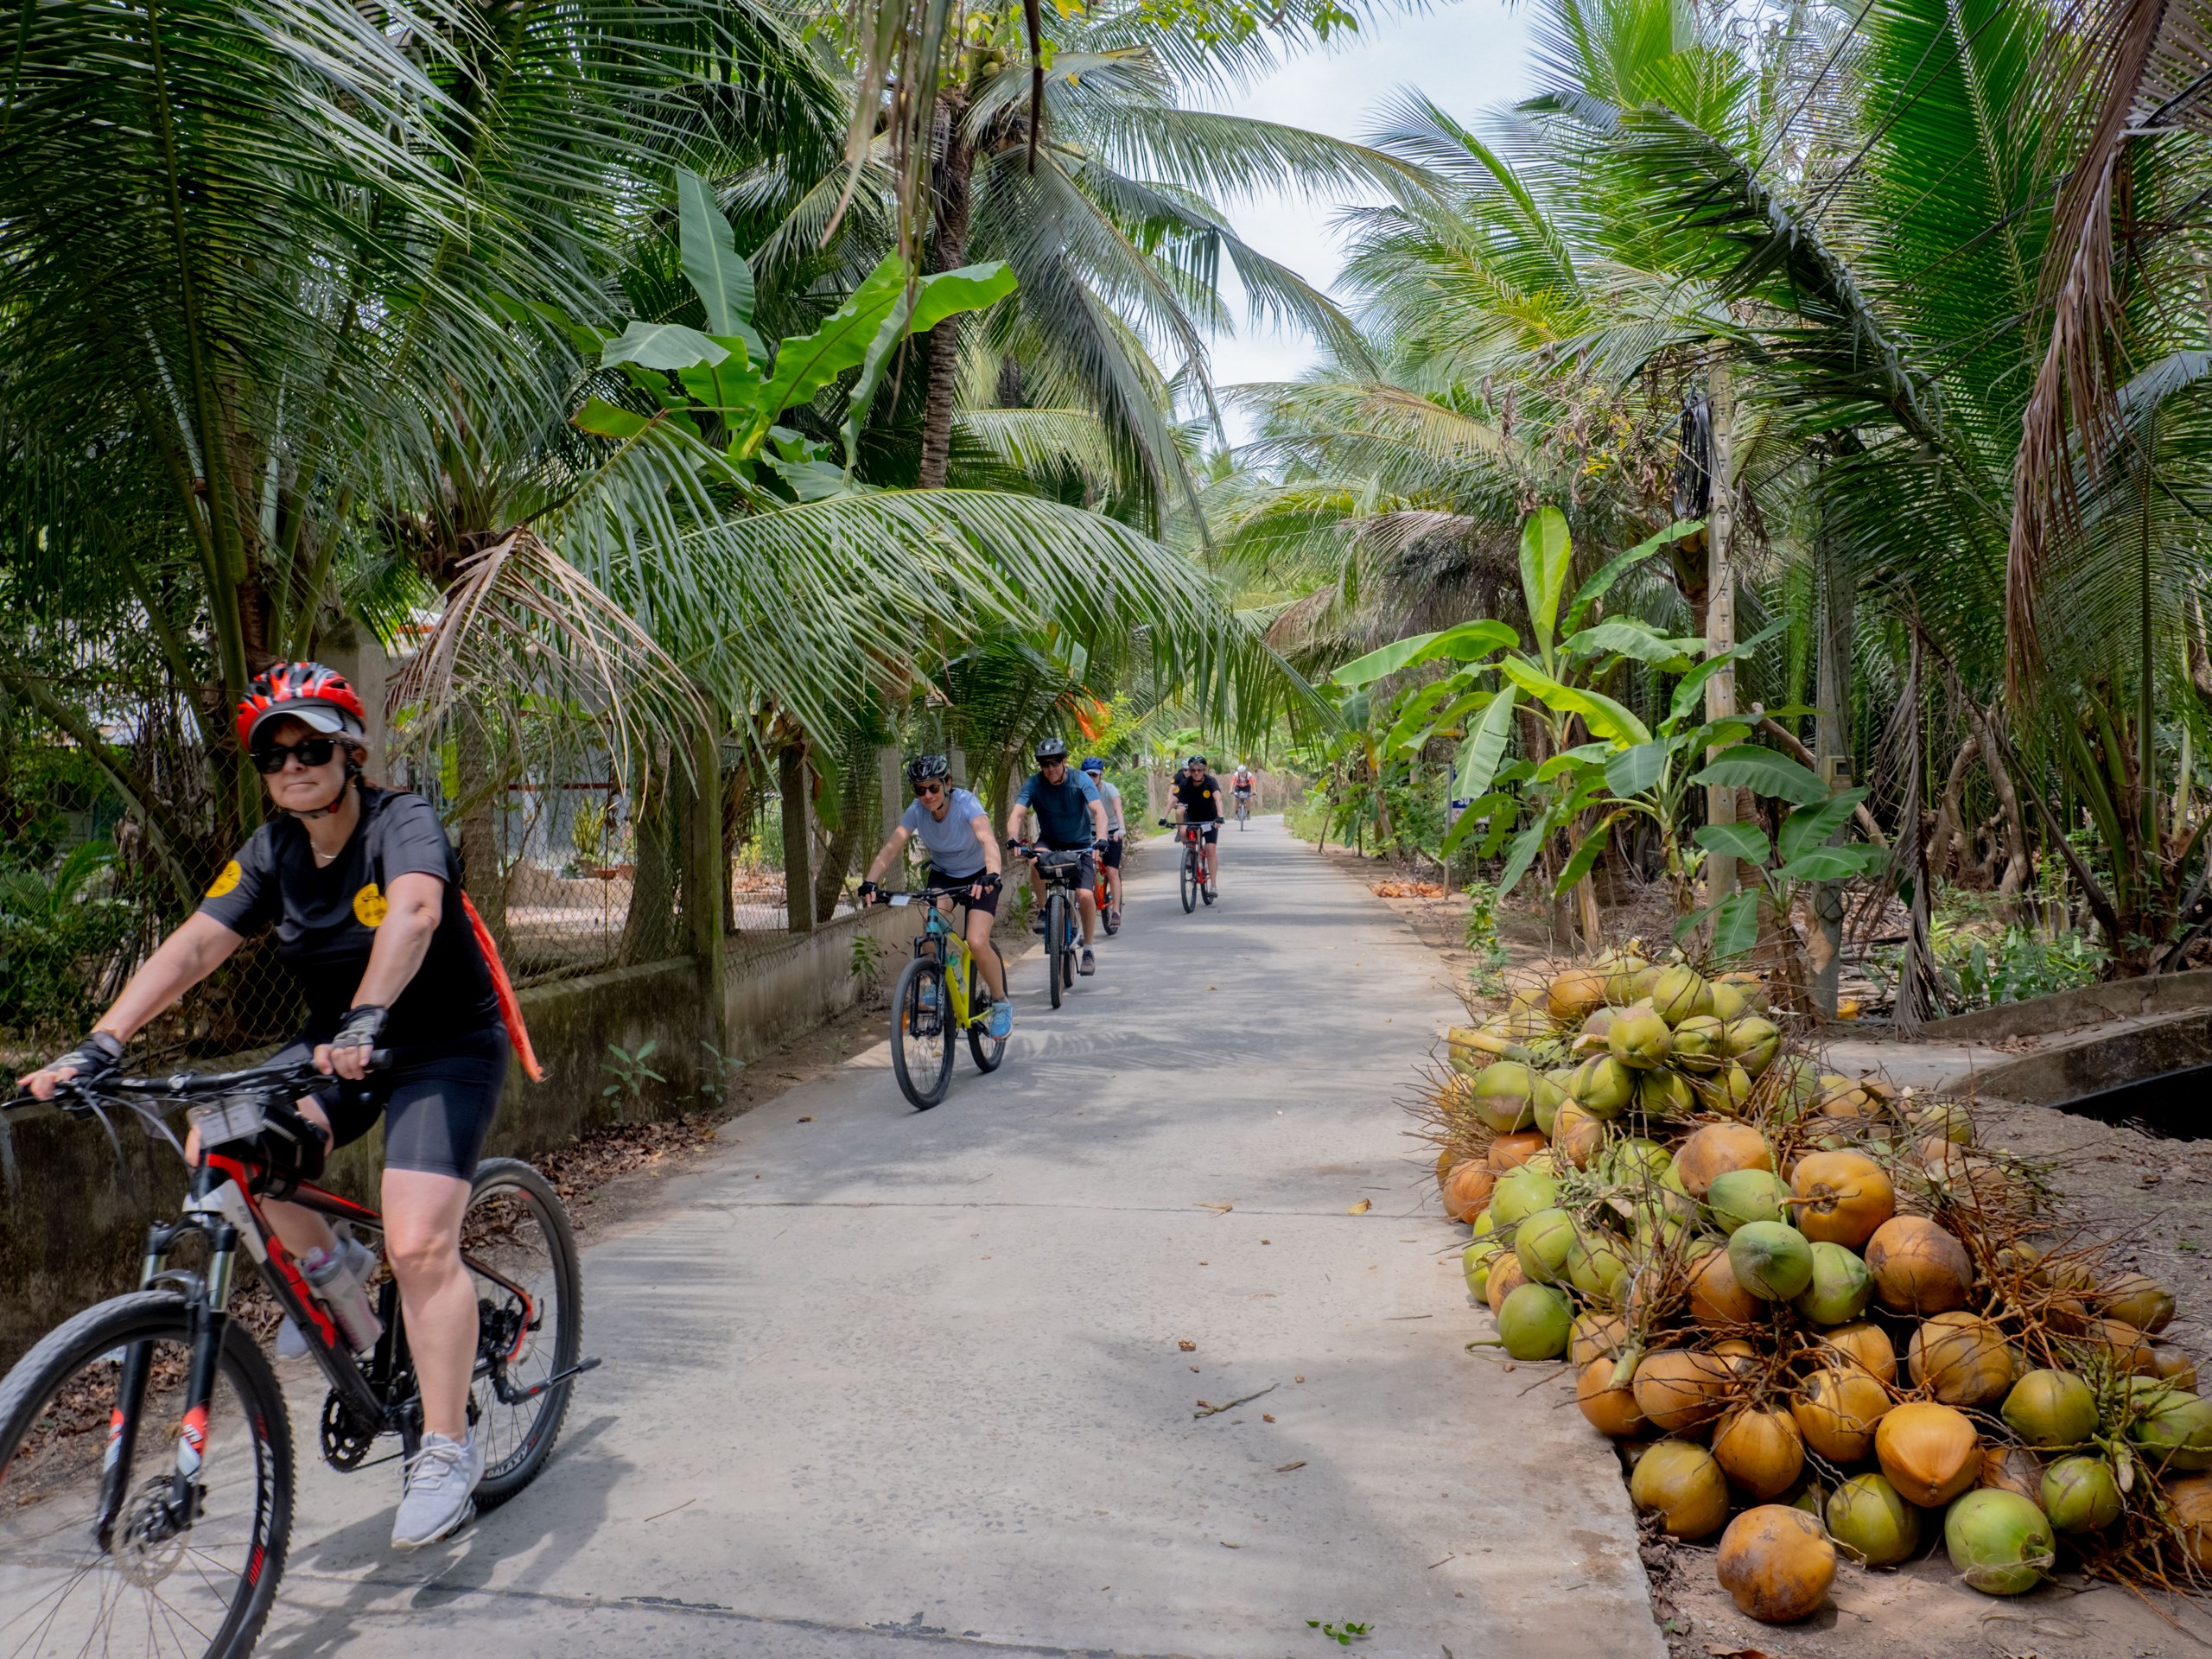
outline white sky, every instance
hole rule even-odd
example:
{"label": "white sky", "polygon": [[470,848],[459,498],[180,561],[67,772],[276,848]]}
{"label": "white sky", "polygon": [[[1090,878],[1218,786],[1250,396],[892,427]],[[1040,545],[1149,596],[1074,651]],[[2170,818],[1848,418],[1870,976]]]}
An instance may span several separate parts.
{"label": "white sky", "polygon": [[[1391,16],[1366,23],[1349,48],[1295,60],[1266,79],[1212,104],[1224,111],[1357,139],[1367,137],[1381,105],[1401,86],[1416,86],[1461,120],[1526,95],[1527,6],[1510,9],[1506,0],[1447,0],[1426,15]],[[1335,203],[1274,198],[1224,204],[1244,239],[1320,287],[1331,285],[1339,268],[1342,250],[1332,227]],[[1215,340],[1211,364],[1217,385],[1293,378],[1315,359],[1309,341],[1241,324],[1237,334]],[[1241,420],[1230,416],[1232,438],[1246,436]]]}

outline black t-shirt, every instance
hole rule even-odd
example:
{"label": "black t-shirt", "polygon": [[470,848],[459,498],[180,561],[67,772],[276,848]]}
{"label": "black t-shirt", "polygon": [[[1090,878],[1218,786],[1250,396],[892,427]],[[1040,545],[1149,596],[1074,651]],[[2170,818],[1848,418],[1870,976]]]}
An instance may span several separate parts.
{"label": "black t-shirt", "polygon": [[287,815],[264,823],[218,875],[199,910],[241,935],[275,924],[277,956],[298,981],[308,1004],[308,1039],[326,1041],[352,1004],[387,906],[386,893],[393,878],[410,874],[429,874],[444,882],[440,920],[421,965],[389,1010],[385,1044],[396,1050],[442,1043],[496,1024],[500,1019],[491,976],[463,906],[457,858],[432,807],[417,795],[361,786],[361,820],[335,861],[318,869],[304,824]]}
{"label": "black t-shirt", "polygon": [[1222,816],[1219,803],[1221,786],[1217,779],[1209,772],[1194,784],[1186,772],[1178,775],[1173,786],[1174,799],[1185,809],[1185,821],[1201,823],[1219,821]]}

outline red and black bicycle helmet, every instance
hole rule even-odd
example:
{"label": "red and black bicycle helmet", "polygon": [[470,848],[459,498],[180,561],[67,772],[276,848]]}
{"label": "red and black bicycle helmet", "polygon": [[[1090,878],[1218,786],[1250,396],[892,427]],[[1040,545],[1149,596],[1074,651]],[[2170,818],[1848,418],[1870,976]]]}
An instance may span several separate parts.
{"label": "red and black bicycle helmet", "polygon": [[251,683],[245,697],[237,705],[237,730],[242,746],[251,750],[257,733],[273,722],[294,718],[325,736],[346,736],[359,743],[365,739],[366,718],[363,703],[348,682],[334,670],[313,661],[276,664]]}

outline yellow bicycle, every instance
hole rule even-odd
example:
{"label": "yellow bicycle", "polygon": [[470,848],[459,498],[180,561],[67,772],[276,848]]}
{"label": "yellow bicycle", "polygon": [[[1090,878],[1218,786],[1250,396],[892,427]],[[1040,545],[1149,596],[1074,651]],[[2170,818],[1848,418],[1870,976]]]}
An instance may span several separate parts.
{"label": "yellow bicycle", "polygon": [[928,906],[924,929],[913,942],[914,957],[902,969],[893,997],[890,1030],[893,1066],[899,1088],[917,1109],[926,1110],[941,1103],[949,1090],[958,1034],[964,1031],[977,1070],[988,1075],[1002,1063],[1007,1039],[991,1036],[987,1027],[989,1007],[976,1007],[971,993],[977,982],[974,954],[962,933],[951,926],[938,900],[965,896],[971,883],[954,887],[932,887],[887,898],[892,906],[918,903]]}

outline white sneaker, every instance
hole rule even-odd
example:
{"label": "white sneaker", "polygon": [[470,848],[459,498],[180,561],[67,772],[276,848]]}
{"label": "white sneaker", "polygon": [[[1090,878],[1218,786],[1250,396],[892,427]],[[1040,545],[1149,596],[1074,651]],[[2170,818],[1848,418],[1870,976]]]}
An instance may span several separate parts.
{"label": "white sneaker", "polygon": [[475,1516],[473,1493],[484,1471],[486,1449],[485,1437],[473,1432],[464,1443],[432,1432],[423,1436],[418,1453],[405,1465],[403,1495],[395,1516],[391,1541],[395,1549],[417,1548],[450,1536]]}

